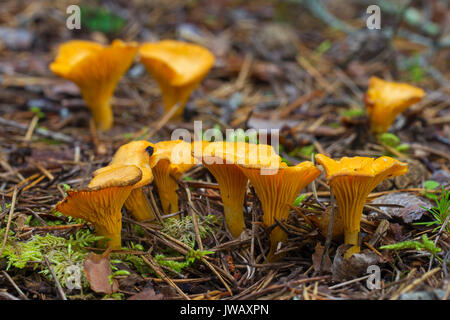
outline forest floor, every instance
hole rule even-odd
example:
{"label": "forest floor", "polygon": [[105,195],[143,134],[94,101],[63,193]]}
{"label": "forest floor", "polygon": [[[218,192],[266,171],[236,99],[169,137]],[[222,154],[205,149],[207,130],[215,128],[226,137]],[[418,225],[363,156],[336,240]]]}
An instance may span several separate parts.
{"label": "forest floor", "polygon": [[[0,23],[0,299],[283,299],[448,299],[450,292],[448,269],[450,242],[448,222],[448,190],[450,173],[450,75],[449,12],[446,1],[412,2],[408,11],[400,5],[382,8],[382,30],[368,30],[365,23],[367,2],[363,1],[323,1],[325,8],[317,1],[129,1],[105,2],[104,8],[89,7],[82,0],[82,30],[68,30],[65,26],[67,1],[24,1],[2,0]],[[137,222],[123,209],[122,249],[111,253],[109,264],[88,280],[82,267],[92,252],[98,253],[92,226],[82,220],[69,218],[53,211],[55,204],[64,198],[66,190],[86,187],[95,170],[108,164],[118,147],[134,139],[144,138],[154,142],[169,140],[174,129],[183,128],[193,131],[193,120],[201,120],[203,129],[216,128],[224,132],[228,128],[280,129],[280,155],[292,165],[310,159],[314,152],[338,158],[345,156],[394,157],[409,164],[408,175],[381,184],[370,196],[361,221],[362,253],[350,261],[343,260],[339,250],[343,240],[338,238],[326,246],[327,232],[317,219],[330,213],[330,192],[323,174],[303,191],[304,196],[293,204],[289,219],[281,224],[290,237],[280,248],[286,254],[278,262],[268,263],[266,257],[269,245],[268,233],[260,223],[262,214],[253,190],[249,189],[245,206],[246,232],[238,239],[233,239],[223,226],[223,208],[217,184],[209,172],[199,164],[185,174],[179,182],[181,221],[160,215],[165,223],[158,225]],[[168,38],[194,42],[209,48],[216,57],[216,64],[190,98],[182,120],[162,122],[161,95],[157,85],[137,59],[116,88],[112,102],[115,120],[114,128],[106,132],[96,131],[77,86],[54,75],[48,68],[59,44],[72,39],[86,39],[108,44],[113,39],[142,42]],[[426,97],[398,117],[385,141],[377,140],[369,133],[364,98],[370,76],[412,84],[426,90]],[[95,278],[106,274],[114,285],[109,293],[92,288]],[[447,206],[438,219],[425,208],[437,207],[437,202]],[[367,269],[369,265],[376,265],[381,273],[378,284]],[[150,184],[147,188],[159,205],[157,191]],[[397,249],[379,249],[397,243]],[[336,18],[322,20],[329,12]]]}

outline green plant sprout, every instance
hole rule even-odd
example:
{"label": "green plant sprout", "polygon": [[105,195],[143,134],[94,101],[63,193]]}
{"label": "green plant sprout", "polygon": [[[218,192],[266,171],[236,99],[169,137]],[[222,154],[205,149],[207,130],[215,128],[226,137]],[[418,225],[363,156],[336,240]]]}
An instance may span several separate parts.
{"label": "green plant sprout", "polygon": [[432,180],[428,180],[424,182],[424,186],[425,192],[424,190],[423,195],[432,200],[438,200],[437,195],[434,194],[429,191],[434,190],[441,184],[439,182]]}
{"label": "green plant sprout", "polygon": [[191,249],[186,257],[185,261],[180,261],[168,260],[166,255],[161,254],[155,255],[155,260],[161,265],[173,270],[177,273],[181,273],[183,269],[195,263],[195,261],[200,260],[205,256],[209,254],[214,254],[214,251],[198,250]]}
{"label": "green plant sprout", "polygon": [[104,8],[99,7],[95,7],[81,6],[81,18],[82,26],[87,28],[90,31],[100,31],[106,34],[113,34],[118,32],[126,25],[126,20]]}
{"label": "green plant sprout", "polygon": [[433,229],[433,233],[437,231],[446,223],[445,229],[448,233],[450,230],[450,226],[447,220],[449,214],[450,208],[450,193],[448,189],[446,190],[442,186],[442,193],[440,199],[435,195],[435,199],[436,206],[429,208],[421,207],[427,210],[431,214],[434,219],[433,221],[421,222],[414,223],[414,225],[424,225],[428,227],[438,225]]}
{"label": "green plant sprout", "polygon": [[293,207],[294,206],[296,207],[300,205],[307,196],[305,195],[301,195],[297,197],[293,203]]}
{"label": "green plant sprout", "polygon": [[31,108],[30,106],[30,111],[34,113],[38,116],[38,119],[41,119],[45,117],[45,115],[41,110],[40,108],[36,106],[32,106]]}
{"label": "green plant sprout", "polygon": [[[407,144],[401,143],[401,141],[395,134],[391,133],[384,133],[380,135],[380,141],[384,144],[395,149],[396,150],[402,153],[407,152],[410,150],[410,146]],[[389,152],[385,152],[385,155],[390,156],[396,156]]]}
{"label": "green plant sprout", "polygon": [[420,251],[424,250],[428,252],[434,256],[434,257],[440,261],[441,261],[437,254],[438,253],[442,251],[441,248],[437,247],[432,241],[428,239],[427,235],[423,234],[425,235],[422,235],[422,242],[418,241],[412,240],[405,241],[389,245],[381,246],[380,249],[385,250],[397,250],[414,249]]}
{"label": "green plant sprout", "polygon": [[351,109],[341,110],[340,113],[341,116],[353,118],[357,118],[362,117],[366,115],[366,113],[365,109],[361,108],[353,108]]}

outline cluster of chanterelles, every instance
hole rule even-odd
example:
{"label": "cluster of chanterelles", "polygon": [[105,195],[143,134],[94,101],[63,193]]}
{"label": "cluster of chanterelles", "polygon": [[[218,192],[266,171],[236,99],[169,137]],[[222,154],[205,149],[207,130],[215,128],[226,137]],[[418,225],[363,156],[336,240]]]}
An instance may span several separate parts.
{"label": "cluster of chanterelles", "polygon": [[[121,246],[121,210],[124,205],[137,221],[155,220],[154,211],[144,192],[144,187],[154,181],[158,192],[162,210],[166,215],[179,213],[178,194],[178,181],[184,173],[201,162],[216,179],[222,199],[226,226],[232,237],[239,237],[245,228],[243,205],[249,182],[253,187],[261,203],[263,226],[271,229],[268,259],[272,261],[281,255],[277,250],[278,244],[286,240],[287,234],[277,225],[287,219],[292,202],[305,187],[320,175],[321,171],[311,162],[306,161],[294,166],[287,166],[270,145],[239,142],[200,142],[200,153],[194,152],[190,143],[178,140],[153,144],[147,141],[134,141],[120,147],[109,165],[94,172],[94,176],[86,189],[77,191],[69,190],[67,197],[56,206],[56,210],[70,216],[83,218],[93,224],[98,234],[106,238],[101,244],[118,250]],[[113,116],[110,101],[118,81],[131,65],[138,51],[141,61],[160,87],[165,111],[175,117],[180,116],[191,93],[206,75],[213,65],[215,60],[211,52],[199,46],[178,41],[168,40],[140,45],[115,40],[109,47],[87,41],[74,40],[62,45],[54,62],[50,65],[50,69],[58,75],[76,83],[99,129],[108,130],[113,125]],[[359,226],[364,204],[368,195],[382,180],[407,173],[407,165],[389,157],[374,159],[362,157],[344,158],[336,161],[318,153],[315,160],[324,168],[327,179],[338,205],[337,218],[343,230],[346,244],[354,245],[345,253],[347,257],[359,251]],[[371,130],[376,135],[387,132],[397,115],[424,97],[424,91],[409,84],[389,82],[372,76],[365,98]]]}
{"label": "cluster of chanterelles", "polygon": [[119,40],[114,40],[110,46],[104,46],[91,41],[73,40],[60,46],[57,57],[49,67],[54,73],[73,82],[78,86],[98,128],[105,131],[110,129],[113,124],[113,114],[110,103],[111,98],[119,80],[131,65],[137,52],[139,52],[140,60],[159,85],[162,95],[165,112],[169,112],[172,107],[178,106],[172,117],[180,116],[189,97],[192,92],[206,75],[213,65],[215,61],[214,55],[208,50],[200,46],[178,41],[168,40],[152,43],[145,43],[139,46],[136,42],[125,43]]}
{"label": "cluster of chanterelles", "polygon": [[[56,209],[66,215],[82,218],[92,223],[98,234],[108,239],[104,244],[118,250],[121,246],[121,209],[124,204],[135,219],[142,221],[154,219],[153,209],[143,191],[143,187],[155,181],[163,211],[167,214],[178,212],[178,181],[182,174],[201,161],[216,179],[223,202],[226,226],[233,237],[239,237],[245,229],[244,212],[244,198],[250,181],[261,203],[263,227],[271,228],[268,258],[271,262],[280,256],[277,252],[278,243],[286,241],[287,234],[276,224],[287,220],[291,204],[302,190],[322,173],[312,162],[306,161],[294,166],[287,166],[270,145],[241,142],[201,142],[200,154],[195,153],[193,144],[178,140],[160,142],[155,144],[145,141],[134,141],[120,147],[109,165],[94,172],[94,177],[86,189],[77,191],[68,191],[68,195],[64,200],[57,204]],[[346,158],[336,161],[318,153],[316,160],[324,169],[329,183],[336,197],[339,217],[344,226],[345,243],[354,245],[347,252],[347,256],[359,251],[359,226],[364,204],[369,193],[384,179],[406,173],[407,165],[387,156],[375,159],[360,157]]]}

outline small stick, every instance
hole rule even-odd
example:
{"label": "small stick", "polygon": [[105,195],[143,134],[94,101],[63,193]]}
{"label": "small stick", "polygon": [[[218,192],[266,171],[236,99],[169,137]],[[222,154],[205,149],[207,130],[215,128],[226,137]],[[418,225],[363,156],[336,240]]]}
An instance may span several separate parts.
{"label": "small stick", "polygon": [[142,258],[146,264],[150,266],[160,277],[172,287],[186,300],[190,300],[190,298],[173,282],[171,278],[168,277],[161,269],[151,255],[147,255],[147,258],[146,256],[142,256]]}
{"label": "small stick", "polygon": [[8,293],[9,292],[0,291],[0,297],[1,297],[8,300],[20,300],[20,299]]}
{"label": "small stick", "polygon": [[25,141],[30,141],[34,130],[39,120],[39,118],[36,114],[32,119],[28,127],[26,134],[24,138]]}
{"label": "small stick", "polygon": [[138,138],[136,139],[148,140],[167,123],[178,110],[181,106],[181,103],[178,102],[166,113],[157,121],[157,123],[152,130]]}
{"label": "small stick", "polygon": [[[440,237],[442,234],[444,230],[449,222],[450,214],[446,216],[446,218],[440,229],[436,238],[434,242],[435,247],[436,246],[438,241],[439,241]],[[430,271],[434,260],[434,256],[432,255],[431,254],[430,261],[428,271]]]}
{"label": "small stick", "polygon": [[87,226],[87,225],[83,223],[81,224],[62,225],[50,226],[42,226],[28,227],[24,227],[20,230],[25,232],[28,231],[32,230],[35,231],[47,231],[64,230],[74,228],[81,228]]}
{"label": "small stick", "polygon": [[331,290],[336,289],[340,287],[342,287],[346,285],[358,282],[365,279],[369,278],[372,275],[368,275],[358,278],[347,281],[330,287],[327,289]]}
{"label": "small stick", "polygon": [[46,226],[47,224],[45,220],[39,216],[39,214],[33,211],[31,208],[25,207],[24,209],[28,211],[38,220],[41,225]]}
{"label": "small stick", "polygon": [[57,290],[61,299],[63,300],[67,300],[66,296],[60,283],[47,257],[44,254],[43,259],[44,257],[44,261],[48,269],[49,269],[56,284]]}
{"label": "small stick", "polygon": [[31,188],[40,182],[47,177],[45,175],[41,175],[38,179],[35,180],[31,183],[22,189],[22,193],[23,192]]}
{"label": "small stick", "polygon": [[162,225],[164,224],[164,222],[160,211],[159,210],[158,205],[157,207],[156,201],[153,194],[153,190],[151,190],[149,191],[150,203],[152,208],[154,213],[155,213],[155,217],[158,222]]}
{"label": "small stick", "polygon": [[410,284],[407,286],[402,290],[393,296],[390,300],[397,300],[400,295],[409,291],[419,284],[423,282],[439,271],[442,268],[438,267],[426,273],[420,278],[415,280]]}
{"label": "small stick", "polygon": [[12,285],[16,290],[19,294],[24,300],[28,300],[27,296],[23,293],[23,292],[17,285],[14,281],[9,275],[6,271],[2,271],[5,276]]}
{"label": "small stick", "polygon": [[[53,132],[43,128],[38,128],[35,130],[36,134],[40,135],[44,137],[50,138],[54,140],[60,141],[68,143],[71,143],[75,140],[71,137],[57,132]],[[28,126],[9,119],[8,120],[1,117],[0,118],[0,125],[10,126],[24,131],[28,130]]]}
{"label": "small stick", "polygon": [[188,211],[192,217],[192,219],[196,236],[197,243],[199,248],[199,250],[203,251],[204,250],[202,241],[201,239],[199,227],[197,218],[196,211],[193,206],[193,204],[191,198],[191,194],[189,188],[185,188],[187,196],[188,204]]}
{"label": "small stick", "polygon": [[330,192],[331,196],[330,201],[331,209],[330,214],[330,218],[328,228],[327,236],[322,257],[321,256],[321,261],[319,271],[322,272],[325,259],[325,257],[328,253],[329,248],[331,244],[332,237],[334,225],[335,204],[335,200],[334,195],[331,188],[330,187]]}
{"label": "small stick", "polygon": [[17,195],[18,194],[18,190],[19,189],[15,188],[13,193],[11,205],[8,217],[7,225],[6,227],[5,234],[1,249],[0,250],[0,257],[1,257],[5,247],[8,238],[11,222],[13,213],[15,208]]}

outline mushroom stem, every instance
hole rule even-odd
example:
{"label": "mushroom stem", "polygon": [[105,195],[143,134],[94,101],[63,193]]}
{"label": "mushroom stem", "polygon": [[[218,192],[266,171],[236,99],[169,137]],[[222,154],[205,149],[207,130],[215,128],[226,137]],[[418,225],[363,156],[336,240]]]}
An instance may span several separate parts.
{"label": "mushroom stem", "polygon": [[354,253],[358,253],[360,252],[359,239],[359,227],[358,230],[349,231],[347,230],[344,231],[344,236],[345,238],[344,243],[347,244],[352,244],[353,246],[346,251],[344,255],[344,258],[348,258],[352,256]]}
{"label": "mushroom stem", "polygon": [[279,241],[280,242],[284,243],[287,239],[287,235],[281,228],[277,226],[271,231],[270,236],[270,250],[267,257],[269,262],[273,262],[282,257],[284,255],[282,254],[275,254],[275,253],[277,249]]}
{"label": "mushroom stem", "polygon": [[142,188],[137,188],[132,191],[127,199],[125,203],[125,207],[130,211],[134,218],[138,221],[142,221],[154,219],[155,217],[153,210],[145,196]]}
{"label": "mushroom stem", "polygon": [[[101,131],[106,131],[110,129],[113,125],[113,114],[109,99],[105,101],[100,101],[92,102],[88,100],[88,106],[91,112],[96,125]],[[95,99],[98,100],[100,99]]]}
{"label": "mushroom stem", "polygon": [[248,179],[235,164],[210,164],[204,163],[204,166],[211,172],[218,182],[220,193],[224,207],[224,214],[227,227],[232,236],[236,238],[240,236],[245,227],[243,211],[243,206]]}
{"label": "mushroom stem", "polygon": [[338,208],[338,215],[342,220],[344,227],[344,243],[354,245],[345,254],[346,258],[351,256],[354,253],[360,253],[359,240],[360,223],[366,198],[373,188],[368,180],[370,179],[366,177],[354,177],[344,176],[336,178],[333,182],[330,183],[336,196],[336,200]]}
{"label": "mushroom stem", "polygon": [[180,107],[177,110],[172,117],[172,119],[181,117],[183,113],[184,107],[188,100],[192,92],[197,86],[200,83],[199,82],[179,87],[174,87],[167,83],[160,83],[160,88],[163,93],[163,99],[164,109],[165,113],[169,112],[176,103],[180,103]]}
{"label": "mushroom stem", "polygon": [[169,174],[169,169],[170,163],[166,160],[160,160],[158,165],[152,168],[153,174],[155,178],[154,180],[157,188],[163,210],[165,214],[173,213],[179,211],[178,204],[178,193],[177,195],[178,184],[176,180]]}
{"label": "mushroom stem", "polygon": [[[229,198],[225,199],[222,195],[222,198],[224,205],[224,212],[226,224],[232,236],[236,238],[240,236],[245,227],[243,212],[243,201],[239,204],[235,201]],[[221,194],[223,195],[222,191]]]}
{"label": "mushroom stem", "polygon": [[[121,219],[116,228],[116,229],[118,229],[113,232],[112,232],[103,226],[98,224],[94,225],[95,231],[97,235],[105,237],[104,238],[104,239],[98,241],[97,246],[101,248],[105,248],[109,247],[114,250],[118,250],[121,249],[121,228],[122,226]],[[121,214],[120,212],[116,214]]]}

